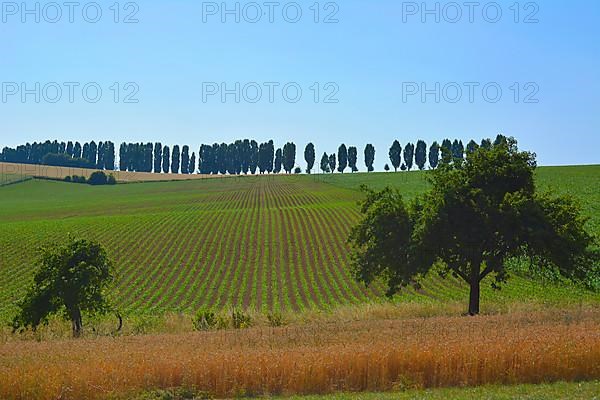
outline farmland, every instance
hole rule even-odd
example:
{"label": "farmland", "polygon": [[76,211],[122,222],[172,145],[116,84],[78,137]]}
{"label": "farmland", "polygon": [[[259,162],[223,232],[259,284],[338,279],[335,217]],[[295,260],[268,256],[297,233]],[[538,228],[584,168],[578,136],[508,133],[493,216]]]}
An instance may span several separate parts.
{"label": "farmland", "polygon": [[600,378],[600,312],[592,307],[566,311],[522,312],[473,318],[455,317],[411,318],[393,320],[348,321],[294,325],[278,328],[252,328],[243,330],[121,337],[101,337],[78,340],[26,341],[9,341],[0,345],[0,374],[3,378],[0,388],[0,397],[8,399],[69,399],[134,398],[133,394],[143,389],[192,388],[197,392],[221,398],[273,395],[328,394],[336,392],[371,392],[461,386],[533,384],[561,381],[592,381]]}
{"label": "farmland", "polygon": [[[53,318],[48,328],[18,336],[0,328],[0,399],[139,399],[175,398],[172,393],[228,397],[324,395],[328,398],[493,398],[588,398],[597,392],[600,360],[600,294],[549,276],[532,275],[520,265],[512,266],[510,282],[498,292],[487,282],[482,289],[482,317],[463,318],[469,289],[458,280],[431,272],[419,288],[407,288],[391,302],[384,300],[382,283],[366,288],[353,281],[348,266],[347,233],[359,217],[358,205],[362,183],[378,189],[391,184],[410,199],[428,188],[424,173],[295,176],[266,176],[123,184],[97,187],[56,181],[31,179],[0,188],[0,321],[5,326],[16,311],[15,304],[31,281],[37,247],[62,240],[69,234],[98,240],[108,249],[116,267],[116,280],[111,297],[126,320],[122,332],[115,334],[115,319],[87,319],[84,339],[71,340],[68,325]],[[600,234],[600,166],[539,168],[536,179],[540,188],[579,197],[592,231]],[[202,307],[212,307],[227,316],[232,307],[245,308],[252,321],[248,329],[194,332],[190,316]],[[387,395],[338,395],[343,393],[398,392]],[[283,319],[275,325],[269,316],[277,313]]]}
{"label": "farmland", "polygon": [[27,180],[32,179],[32,177],[25,176],[18,174],[0,173],[0,186],[5,186],[18,183]]}
{"label": "farmland", "polygon": [[[21,297],[31,278],[35,251],[40,245],[61,240],[67,234],[97,239],[108,248],[115,261],[117,276],[114,299],[122,311],[129,315],[162,312],[193,312],[203,305],[221,309],[238,306],[261,312],[321,310],[381,300],[382,286],[377,284],[367,289],[355,282],[348,271],[347,234],[358,217],[359,184],[368,184],[378,188],[388,184],[396,186],[409,198],[428,187],[423,173],[253,177],[119,185],[111,187],[95,187],[59,182],[34,180],[0,188],[0,263],[0,319],[8,320],[15,310],[14,302]],[[598,301],[598,294],[546,280],[528,278],[522,273],[515,273],[508,285],[499,292],[484,284],[483,309],[521,301],[536,301],[548,303],[577,303],[583,301]],[[538,171],[538,180],[541,187],[576,195],[582,200],[585,213],[592,218],[590,226],[595,233],[600,232],[600,166],[587,167],[543,168]],[[439,303],[460,302],[466,298],[467,288],[452,277],[444,280],[432,273],[421,289],[408,289],[396,300],[420,303]]]}
{"label": "farmland", "polygon": [[[17,178],[20,180],[33,177],[48,178],[48,179],[61,180],[68,176],[78,175],[87,178],[96,170],[85,168],[62,167],[32,164],[23,164],[0,162],[0,179],[4,176],[8,177]],[[192,174],[156,174],[144,172],[112,171],[107,171],[107,173],[112,173],[119,182],[144,182],[167,181],[176,181],[205,179],[212,178],[208,175]]]}

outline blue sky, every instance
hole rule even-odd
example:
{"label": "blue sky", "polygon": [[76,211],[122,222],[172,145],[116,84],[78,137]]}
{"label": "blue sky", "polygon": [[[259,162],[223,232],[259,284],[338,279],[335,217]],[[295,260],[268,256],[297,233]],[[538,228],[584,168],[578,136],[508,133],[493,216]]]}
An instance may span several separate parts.
{"label": "blue sky", "polygon": [[[484,2],[470,10],[463,2],[424,2],[428,9],[439,7],[438,15],[423,13],[422,2],[340,0],[336,3],[308,1],[288,2],[207,2],[180,0],[167,2],[146,1],[118,3],[118,17],[111,1],[98,3],[103,14],[95,24],[97,7],[83,1],[74,9],[71,23],[68,6],[61,6],[61,18],[47,2],[40,2],[39,15],[24,12],[20,3],[2,2],[0,73],[3,91],[0,103],[0,146],[50,139],[69,140],[160,141],[166,144],[187,144],[196,150],[202,143],[227,142],[240,138],[273,139],[279,147],[291,139],[298,145],[298,164],[305,143],[314,141],[318,154],[335,151],[341,142],[358,146],[362,166],[362,150],[369,141],[377,148],[376,165],[380,170],[387,161],[387,152],[392,141],[440,140],[446,137],[463,139],[492,137],[501,132],[518,138],[522,148],[537,152],[540,165],[599,164],[600,129],[600,3],[593,1],[523,1],[515,8],[515,1]],[[208,95],[206,91],[214,83],[233,89],[239,81],[239,104],[231,93],[222,101],[220,94]],[[222,15],[222,5],[233,11],[239,3],[239,24],[234,13]],[[75,82],[73,102],[69,102],[68,82]],[[98,102],[92,104],[96,86],[103,90]],[[298,102],[292,102],[297,86],[303,91]],[[133,103],[123,101],[139,87]],[[256,85],[262,88],[262,97],[256,101]],[[263,17],[253,23],[259,5]],[[81,89],[88,83],[88,96],[85,100]],[[23,83],[31,92],[22,99]],[[422,85],[432,92],[421,98]],[[272,103],[269,98],[269,85],[275,89]],[[123,23],[128,15],[138,23]],[[29,9],[35,9],[35,2],[24,2]],[[495,100],[497,88],[502,89],[502,97]],[[63,89],[60,98],[53,82]],[[303,15],[293,24],[299,9]],[[288,86],[287,101],[282,87]],[[327,17],[337,23],[324,23]],[[119,87],[118,102],[113,101]],[[316,87],[320,95],[315,103]]]}

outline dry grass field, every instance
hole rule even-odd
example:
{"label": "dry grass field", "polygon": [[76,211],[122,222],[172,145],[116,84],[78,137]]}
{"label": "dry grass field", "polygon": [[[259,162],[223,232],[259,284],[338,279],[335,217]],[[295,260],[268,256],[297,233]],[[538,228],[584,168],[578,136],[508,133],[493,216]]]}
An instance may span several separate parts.
{"label": "dry grass field", "polygon": [[390,320],[347,321],[333,320],[281,327],[150,336],[111,337],[77,340],[22,341],[12,337],[0,345],[0,399],[84,399],[127,398],[140,392],[176,387],[188,387],[218,398],[264,395],[325,394],[340,392],[387,391],[423,388],[596,380],[600,379],[600,310],[591,307],[564,311],[521,312],[472,318],[458,317],[410,318]]}

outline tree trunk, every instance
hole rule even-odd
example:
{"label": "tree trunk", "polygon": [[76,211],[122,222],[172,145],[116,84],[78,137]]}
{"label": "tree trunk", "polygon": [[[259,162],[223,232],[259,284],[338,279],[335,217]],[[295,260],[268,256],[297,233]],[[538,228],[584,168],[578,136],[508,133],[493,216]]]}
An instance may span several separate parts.
{"label": "tree trunk", "polygon": [[72,312],[71,318],[72,322],[72,327],[73,337],[76,338],[80,337],[82,332],[82,320],[81,313],[79,309],[77,309]]}
{"label": "tree trunk", "polygon": [[473,279],[470,285],[470,290],[469,311],[469,315],[474,316],[479,314],[480,310],[480,282],[478,276],[477,279]]}

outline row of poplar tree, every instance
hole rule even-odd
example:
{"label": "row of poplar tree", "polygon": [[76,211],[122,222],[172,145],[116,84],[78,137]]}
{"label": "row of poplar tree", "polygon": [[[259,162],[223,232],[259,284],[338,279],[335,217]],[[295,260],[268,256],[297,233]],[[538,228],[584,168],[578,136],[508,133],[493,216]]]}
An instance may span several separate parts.
{"label": "row of poplar tree", "polygon": [[[292,142],[288,142],[281,148],[276,149],[272,140],[260,144],[254,140],[245,139],[233,142],[201,146],[197,156],[187,145],[164,146],[160,143],[121,143],[119,150],[119,170],[124,171],[185,174],[199,173],[204,174],[244,174],[292,172],[298,173],[302,170],[296,166],[296,145]],[[54,141],[21,145],[14,148],[5,147],[0,155],[0,161],[20,163],[115,170],[115,147],[113,142],[108,141],[96,143],[92,141],[83,145],[78,142],[60,142]],[[394,141],[388,152],[390,162],[394,170],[411,170],[414,166],[423,171],[428,160],[430,168],[436,169],[440,161],[451,161],[456,158],[463,158],[465,153],[473,152],[478,146],[489,147],[493,144],[490,139],[485,139],[479,144],[472,140],[465,147],[460,140],[445,139],[441,144],[434,142],[429,146],[422,140],[402,146],[398,141]],[[356,147],[342,144],[336,153],[322,155],[319,169],[325,173],[337,171],[343,173],[348,169],[352,172],[358,171],[357,161],[358,151]],[[315,165],[316,157],[314,143],[309,143],[304,150],[304,158],[306,162],[306,172],[311,173]],[[364,160],[367,171],[374,171],[375,147],[371,144],[367,144],[364,149]],[[503,135],[498,135],[496,142],[503,139]],[[386,171],[391,168],[386,164]]]}
{"label": "row of poplar tree", "polygon": [[0,161],[27,164],[38,164],[56,166],[87,168],[93,168],[109,170],[115,170],[115,148],[114,143],[109,141],[97,143],[93,141],[82,145],[78,142],[60,142],[47,140],[49,141],[30,144],[20,145],[15,148],[4,147],[0,155]]}

